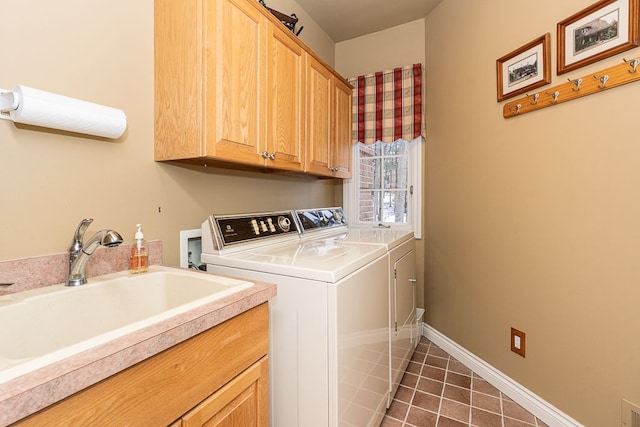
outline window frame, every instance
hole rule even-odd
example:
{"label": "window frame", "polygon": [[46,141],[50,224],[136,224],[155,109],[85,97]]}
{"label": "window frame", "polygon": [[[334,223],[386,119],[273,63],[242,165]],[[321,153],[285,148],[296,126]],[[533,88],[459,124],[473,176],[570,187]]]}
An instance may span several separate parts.
{"label": "window frame", "polygon": [[[422,146],[424,142],[424,138],[420,136],[408,142],[408,188],[413,187],[413,192],[409,191],[408,198],[407,223],[381,223],[386,227],[399,230],[413,231],[416,239],[421,239],[422,223],[422,171],[423,167],[422,154]],[[352,145],[352,178],[343,180],[343,204],[348,223],[352,226],[359,227],[377,227],[380,225],[374,221],[361,221],[358,214],[359,202],[360,176],[359,170],[360,160],[360,151],[357,144]]]}

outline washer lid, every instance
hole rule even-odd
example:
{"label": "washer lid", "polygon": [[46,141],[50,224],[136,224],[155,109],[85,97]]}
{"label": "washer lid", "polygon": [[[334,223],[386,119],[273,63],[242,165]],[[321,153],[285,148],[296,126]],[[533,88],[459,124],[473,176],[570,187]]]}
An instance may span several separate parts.
{"label": "washer lid", "polygon": [[238,252],[224,255],[202,254],[202,262],[229,267],[326,282],[334,283],[381,257],[385,256],[387,252],[383,245],[360,244],[340,241],[332,237],[305,241],[297,243],[284,243],[253,248]]}
{"label": "washer lid", "polygon": [[349,227],[346,232],[339,234],[335,236],[336,240],[340,240],[346,242],[378,244],[386,245],[386,249],[390,250],[411,239],[414,238],[414,233],[411,231],[382,228],[353,228]]}

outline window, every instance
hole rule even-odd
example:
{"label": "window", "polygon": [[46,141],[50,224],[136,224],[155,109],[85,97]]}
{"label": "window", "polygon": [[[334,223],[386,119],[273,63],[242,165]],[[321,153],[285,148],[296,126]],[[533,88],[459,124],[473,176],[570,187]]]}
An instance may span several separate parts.
{"label": "window", "polygon": [[354,146],[352,170],[353,179],[344,182],[344,205],[349,223],[353,225],[390,226],[412,229],[417,239],[421,237],[421,210],[422,128],[423,105],[422,86],[422,64],[411,65],[354,77],[348,79],[353,88],[353,127],[352,131],[353,141],[359,141]]}
{"label": "window", "polygon": [[377,142],[369,145],[357,143],[354,147],[352,171],[353,178],[344,182],[344,204],[349,223],[353,225],[389,226],[409,229],[413,230],[418,239],[421,234],[421,171],[422,157],[421,152],[422,138],[418,137],[412,141],[400,140],[390,143]]}

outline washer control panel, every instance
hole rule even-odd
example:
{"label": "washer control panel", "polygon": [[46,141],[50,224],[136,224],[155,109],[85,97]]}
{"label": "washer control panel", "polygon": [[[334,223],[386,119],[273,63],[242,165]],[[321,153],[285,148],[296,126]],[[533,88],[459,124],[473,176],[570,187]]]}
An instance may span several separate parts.
{"label": "washer control panel", "polygon": [[213,216],[217,230],[216,230],[223,242],[224,246],[277,236],[292,234],[298,234],[298,230],[292,211],[257,214],[221,216]]}

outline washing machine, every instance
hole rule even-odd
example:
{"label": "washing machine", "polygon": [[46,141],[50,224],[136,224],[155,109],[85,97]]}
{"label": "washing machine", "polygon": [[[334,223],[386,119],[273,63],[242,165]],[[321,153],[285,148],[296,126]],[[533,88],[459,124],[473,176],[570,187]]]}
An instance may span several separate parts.
{"label": "washing machine", "polygon": [[388,281],[389,271],[388,254],[384,245],[341,241],[330,235],[301,239],[298,221],[293,210],[258,214],[212,215],[202,224],[202,260],[209,272],[248,279],[276,283],[277,295],[270,302],[270,345],[269,354],[270,376],[270,424],[275,427],[377,426],[381,423],[389,397],[389,302]]}

